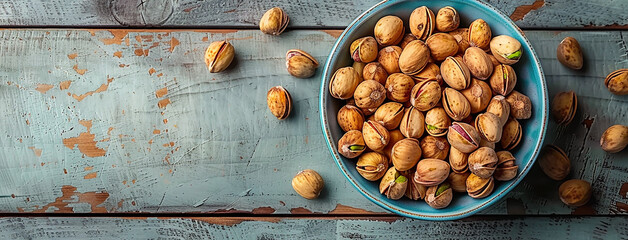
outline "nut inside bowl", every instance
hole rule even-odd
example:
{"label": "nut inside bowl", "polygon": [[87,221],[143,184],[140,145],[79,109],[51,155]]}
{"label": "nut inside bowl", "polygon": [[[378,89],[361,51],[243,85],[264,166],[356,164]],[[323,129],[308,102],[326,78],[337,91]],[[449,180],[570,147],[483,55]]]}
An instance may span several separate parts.
{"label": "nut inside bowl", "polygon": [[[340,36],[332,49],[325,66],[320,92],[320,104],[319,108],[323,133],[333,158],[341,171],[357,190],[370,200],[388,210],[403,216],[427,220],[453,220],[469,216],[485,208],[498,201],[517,185],[529,171],[538,154],[545,135],[548,114],[546,85],[539,61],[534,51],[520,29],[507,17],[493,7],[482,2],[463,0],[431,1],[418,1],[382,1],[360,15],[350,24]],[[392,200],[381,194],[378,189],[379,181],[371,182],[361,177],[355,168],[356,159],[348,159],[340,155],[337,151],[337,143],[344,133],[337,122],[337,113],[340,108],[345,105],[345,100],[334,99],[329,93],[329,81],[336,70],[353,64],[349,51],[351,43],[356,39],[367,36],[372,36],[375,23],[381,18],[388,15],[394,15],[403,19],[407,29],[407,20],[413,10],[422,6],[426,6],[436,13],[441,7],[450,6],[456,9],[460,16],[460,27],[467,27],[474,19],[483,18],[491,28],[493,36],[502,35],[508,35],[519,41],[522,45],[523,55],[517,64],[512,65],[519,80],[514,90],[528,95],[532,104],[532,114],[530,119],[520,121],[523,131],[520,145],[511,151],[516,159],[516,164],[519,168],[517,176],[509,181],[496,183],[493,191],[488,197],[480,199],[474,199],[465,194],[456,194],[449,206],[443,209],[433,209],[422,200],[415,201],[405,198],[398,200]]]}

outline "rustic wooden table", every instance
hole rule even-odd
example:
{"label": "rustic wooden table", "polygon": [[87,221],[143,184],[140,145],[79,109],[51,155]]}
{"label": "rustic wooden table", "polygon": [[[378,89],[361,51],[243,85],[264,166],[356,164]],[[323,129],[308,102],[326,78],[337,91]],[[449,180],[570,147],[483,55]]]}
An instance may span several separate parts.
{"label": "rustic wooden table", "polygon": [[[285,71],[284,52],[292,47],[307,50],[322,63],[344,26],[379,0],[271,1],[118,0],[32,1],[8,0],[0,4],[0,54],[0,111],[4,113],[0,121],[0,213],[0,235],[15,238],[204,238],[289,238],[374,238],[397,239],[424,237],[462,238],[477,237],[516,238],[627,238],[628,234],[628,151],[607,155],[598,146],[601,134],[611,124],[628,124],[628,97],[612,96],[603,85],[603,78],[614,69],[628,67],[628,48],[624,35],[628,25],[628,2],[607,0],[555,0],[489,1],[521,26],[541,59],[551,96],[561,91],[574,90],[579,96],[578,114],[569,126],[549,125],[546,141],[564,148],[572,161],[572,177],[591,181],[594,190],[592,202],[580,208],[569,208],[558,200],[558,182],[550,180],[535,166],[522,183],[501,202],[473,217],[451,222],[429,222],[403,218],[390,214],[362,197],[341,175],[330,156],[320,130],[318,99],[321,68],[313,79],[294,79]],[[237,51],[236,61],[225,73],[209,74],[202,59],[206,47],[211,41],[229,39]],[[298,196],[290,186],[292,175],[304,168],[316,169],[326,180],[326,187],[320,199],[308,201]],[[573,72],[559,64],[555,57],[557,43],[568,35],[579,39],[585,55],[585,69]],[[278,122],[266,109],[266,91],[277,84],[290,89],[295,107],[290,119]],[[264,35],[255,27],[264,10],[279,5],[291,16],[290,29],[279,37]]]}

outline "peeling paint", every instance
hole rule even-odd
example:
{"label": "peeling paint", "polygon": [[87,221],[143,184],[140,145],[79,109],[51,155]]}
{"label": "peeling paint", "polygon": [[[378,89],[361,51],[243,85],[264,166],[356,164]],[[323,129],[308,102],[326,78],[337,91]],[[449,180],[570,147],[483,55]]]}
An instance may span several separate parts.
{"label": "peeling paint", "polygon": [[73,67],[74,70],[80,75],[84,75],[86,73],[87,69],[80,69],[78,68],[78,64],[75,64]]}
{"label": "peeling paint", "polygon": [[158,107],[160,108],[164,108],[171,103],[170,99],[168,98],[167,98],[160,100],[158,103]]}
{"label": "peeling paint", "polygon": [[60,90],[64,90],[69,89],[70,86],[72,82],[73,81],[69,80],[67,81],[63,81],[59,84],[59,88]]}
{"label": "peeling paint", "polygon": [[514,21],[518,21],[524,19],[527,14],[534,10],[536,10],[546,5],[544,0],[535,0],[535,2],[529,5],[522,5],[517,7],[510,16],[511,20]]}
{"label": "peeling paint", "polygon": [[[109,85],[114,79],[115,78],[107,78],[107,83],[101,85],[100,87],[93,91],[90,91],[84,94],[79,95],[73,94],[72,95],[73,98],[80,102],[81,101],[87,97],[93,95],[94,93],[98,93],[103,92],[107,90]],[[68,94],[70,94],[69,92]]]}
{"label": "peeling paint", "polygon": [[42,154],[42,149],[34,148],[36,147],[32,146],[28,148],[31,149],[37,157],[40,157]]}
{"label": "peeling paint", "polygon": [[113,53],[114,58],[115,57],[122,58],[123,56],[122,55],[122,51],[117,51]]}
{"label": "peeling paint", "polygon": [[319,30],[335,38],[337,38],[342,34],[343,30]]}
{"label": "peeling paint", "polygon": [[93,179],[97,177],[98,172],[91,172],[93,173],[89,173],[83,177],[85,178],[83,179]]}
{"label": "peeling paint", "polygon": [[36,91],[37,91],[43,94],[47,94],[45,93],[54,87],[55,86],[48,84],[37,84]]}
{"label": "peeling paint", "polygon": [[72,53],[67,55],[69,59],[74,59],[79,55],[76,53]]}
{"label": "peeling paint", "polygon": [[368,211],[360,208],[357,208],[340,204],[337,204],[336,208],[327,213],[330,214],[388,214],[386,213]]}
{"label": "peeling paint", "polygon": [[151,67],[148,71],[149,75],[151,76],[157,71],[155,69]]}
{"label": "peeling paint", "polygon": [[92,121],[81,120],[79,123],[87,128],[86,132],[81,132],[78,137],[74,137],[68,138],[63,139],[63,144],[68,148],[73,150],[76,145],[79,150],[83,154],[88,157],[101,157],[106,154],[106,150],[100,148],[96,146],[95,135],[91,133]]}
{"label": "peeling paint", "polygon": [[159,89],[155,91],[155,94],[157,98],[161,98],[162,97],[168,93],[168,91],[167,87],[166,87]]}
{"label": "peeling paint", "polygon": [[[106,45],[113,45],[111,44],[121,45],[124,39],[126,38],[126,44],[128,47],[129,43],[128,38],[125,37],[127,36],[129,31],[128,30],[116,29],[109,30],[109,32],[114,36],[111,38],[107,38],[99,39]],[[94,32],[93,35],[91,36],[94,36]]]}
{"label": "peeling paint", "polygon": [[174,37],[172,37],[169,43],[170,45],[169,51],[172,53],[174,51],[175,47],[179,45],[180,44],[179,40]]}
{"label": "peeling paint", "polygon": [[91,213],[107,213],[107,208],[98,206],[102,204],[109,198],[109,193],[103,191],[99,192],[89,192],[81,193],[77,192],[77,188],[73,186],[69,185],[65,185],[61,187],[62,196],[57,198],[56,198],[54,202],[45,205],[40,208],[36,205],[34,210],[26,210],[23,208],[18,208],[18,212],[44,213],[49,212],[49,209],[54,209],[53,212],[58,213],[74,213],[74,208],[68,205],[75,203],[88,203],[91,207]]}

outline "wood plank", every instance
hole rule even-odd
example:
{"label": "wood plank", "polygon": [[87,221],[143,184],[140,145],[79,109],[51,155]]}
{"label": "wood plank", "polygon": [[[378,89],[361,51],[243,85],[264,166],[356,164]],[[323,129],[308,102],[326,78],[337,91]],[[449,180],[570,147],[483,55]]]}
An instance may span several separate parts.
{"label": "wood plank", "polygon": [[217,218],[206,217],[192,218],[61,218],[57,217],[45,218],[19,218],[0,218],[0,234],[11,239],[123,239],[131,238],[152,239],[317,239],[430,239],[466,239],[471,238],[494,239],[616,239],[625,238],[628,234],[628,219],[624,217],[517,217],[513,218],[493,217],[474,217],[460,221],[432,222],[399,218],[342,218],[338,219],[320,218],[257,218],[239,217]]}
{"label": "wood plank", "polygon": [[[7,0],[0,7],[0,25],[11,26],[94,26],[187,27],[193,26],[206,28],[219,27],[256,27],[265,10],[276,6],[281,7],[291,16],[291,28],[343,28],[361,13],[381,0],[350,0],[339,3],[333,0],[311,1],[268,0],[256,1],[231,0],[227,1],[221,0],[198,1],[194,0],[96,0],[79,0],[75,1],[51,0],[33,0],[29,1]],[[488,2],[516,21],[518,25],[524,28],[580,28],[584,27],[607,28],[628,28],[628,18],[625,13],[628,3],[624,1],[598,0],[575,0],[571,1],[551,0],[533,0],[511,1],[488,0]]]}
{"label": "wood plank", "polygon": [[[292,48],[305,49],[323,63],[335,40],[336,32],[310,31],[292,31],[279,38],[262,34],[255,30],[183,30],[29,30],[1,30],[0,110],[6,116],[0,120],[0,208],[0,212],[59,212],[63,213],[134,212],[201,212],[288,213],[386,213],[356,192],[337,170],[322,137],[318,114],[318,95],[321,70],[312,79],[294,79],[284,68],[284,52]],[[603,86],[603,76],[617,68],[628,66],[623,32],[577,32],[526,31],[544,66],[551,96],[559,91],[575,90],[581,102],[575,120],[569,127],[558,128],[552,122],[546,139],[565,148],[573,162],[573,177],[586,179],[594,184],[594,198],[591,204],[578,209],[567,208],[558,200],[557,189],[559,184],[544,176],[536,167],[506,199],[483,213],[496,214],[622,214],[627,213],[628,160],[628,150],[617,154],[606,154],[598,147],[600,134],[612,123],[628,124],[626,97],[612,96]],[[237,52],[236,62],[225,73],[209,74],[203,62],[203,53],[210,41],[230,39]],[[309,201],[298,196],[290,186],[292,176],[304,168],[314,168],[326,179],[326,187],[320,199]],[[555,59],[555,47],[564,36],[573,36],[579,39],[587,60],[583,72],[575,72],[562,67]],[[265,98],[267,89],[282,84],[293,96],[294,108],[291,117],[283,121],[276,120],[267,109]]]}

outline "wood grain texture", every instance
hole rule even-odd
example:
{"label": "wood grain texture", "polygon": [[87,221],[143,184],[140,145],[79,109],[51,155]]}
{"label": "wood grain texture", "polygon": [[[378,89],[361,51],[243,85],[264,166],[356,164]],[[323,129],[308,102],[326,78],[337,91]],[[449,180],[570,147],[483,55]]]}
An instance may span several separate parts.
{"label": "wood grain texture", "polygon": [[476,217],[460,221],[438,222],[421,221],[402,218],[341,218],[337,219],[315,218],[300,219],[296,218],[280,218],[270,219],[225,217],[221,218],[119,218],[22,218],[0,218],[0,235],[13,239],[187,239],[418,239],[466,239],[470,238],[493,239],[616,239],[625,238],[628,234],[628,219],[621,217],[583,217],[569,218],[547,217],[518,217],[514,218]]}
{"label": "wood grain texture", "polygon": [[[287,213],[382,213],[386,212],[365,199],[342,177],[331,157],[322,137],[318,109],[318,95],[321,70],[311,79],[294,79],[285,70],[284,53],[291,48],[299,48],[309,52],[323,64],[338,32],[308,31],[291,31],[279,37],[267,36],[256,30],[194,30],[176,31],[154,30],[1,30],[0,110],[6,116],[0,119],[0,182],[0,212],[53,212],[76,213],[116,212],[189,213],[237,212],[258,214]],[[603,86],[603,78],[614,69],[628,66],[623,32],[567,32],[527,31],[527,35],[540,57],[547,77],[550,96],[560,91],[575,90],[580,101],[577,116],[570,126],[560,128],[551,123],[546,140],[565,148],[573,162],[572,177],[591,181],[594,188],[594,200],[585,207],[574,209],[564,206],[557,197],[558,183],[547,178],[536,167],[510,195],[484,213],[501,214],[627,214],[628,150],[617,154],[606,154],[598,147],[600,134],[611,124],[628,124],[628,98],[611,95]],[[208,42],[229,39],[236,49],[236,61],[224,72],[210,75],[202,59]],[[327,182],[320,199],[310,201],[303,199],[292,190],[290,182],[295,173],[307,167],[318,171]],[[564,36],[573,36],[580,40],[586,59],[585,70],[576,73],[560,65],[555,58],[555,48]],[[294,109],[289,119],[279,121],[268,111],[265,99],[267,90],[276,85],[283,85],[292,94]]]}
{"label": "wood grain texture", "polygon": [[[80,0],[74,1],[52,0],[33,0],[29,1],[7,0],[0,7],[0,25],[11,26],[88,26],[195,27],[209,28],[214,27],[237,27],[252,28],[256,27],[265,10],[277,6],[283,8],[291,17],[290,28],[343,28],[361,13],[381,0],[348,0],[339,2],[334,0],[314,1],[265,0],[259,1],[233,0],[210,0],[206,1],[190,0]],[[488,0],[488,2],[516,21],[518,25],[524,28],[574,28],[591,27],[628,28],[628,17],[625,13],[628,3],[624,1],[594,0],[575,0],[571,1],[553,0],[530,0],[514,1]]]}

